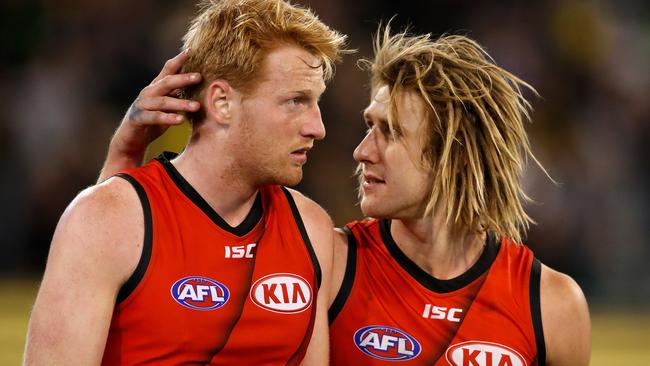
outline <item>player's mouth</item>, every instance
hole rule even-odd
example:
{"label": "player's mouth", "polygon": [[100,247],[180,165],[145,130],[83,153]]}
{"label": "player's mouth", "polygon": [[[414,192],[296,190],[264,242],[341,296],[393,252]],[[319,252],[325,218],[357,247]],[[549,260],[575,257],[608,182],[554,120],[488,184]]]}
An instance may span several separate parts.
{"label": "player's mouth", "polygon": [[310,149],[311,151],[311,146],[308,146],[303,148],[292,151],[290,154],[294,161],[300,164],[305,164],[307,160],[307,154]]}
{"label": "player's mouth", "polygon": [[379,177],[373,174],[368,173],[364,173],[363,177],[362,186],[364,192],[370,191],[377,188],[382,185],[386,183],[385,180],[380,179]]}

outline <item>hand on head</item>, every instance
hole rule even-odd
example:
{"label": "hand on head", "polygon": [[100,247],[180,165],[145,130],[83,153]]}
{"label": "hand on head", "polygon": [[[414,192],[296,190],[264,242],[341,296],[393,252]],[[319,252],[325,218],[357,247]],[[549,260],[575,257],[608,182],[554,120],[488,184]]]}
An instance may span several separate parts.
{"label": "hand on head", "polygon": [[201,79],[201,75],[197,73],[188,73],[178,74],[182,66],[189,56],[191,50],[185,50],[167,61],[159,74],[152,82],[141,91],[126,113],[115,135],[114,139],[119,145],[120,150],[127,151],[142,151],[147,145],[165,132],[169,126],[181,124],[184,119],[182,112],[195,112],[199,110],[200,106],[199,102],[177,98],[179,91],[189,86],[199,83]]}

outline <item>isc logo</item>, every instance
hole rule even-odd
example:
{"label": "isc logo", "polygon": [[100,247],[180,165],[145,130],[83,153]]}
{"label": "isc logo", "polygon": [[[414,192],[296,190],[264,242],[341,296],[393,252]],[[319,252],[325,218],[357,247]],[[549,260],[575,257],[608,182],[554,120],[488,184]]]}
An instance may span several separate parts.
{"label": "isc logo", "polygon": [[445,319],[452,322],[460,322],[460,315],[463,310],[459,308],[451,308],[436,306],[430,304],[426,304],[422,316],[423,318],[438,319]]}
{"label": "isc logo", "polygon": [[453,345],[447,349],[445,356],[449,364],[453,366],[527,366],[527,363],[521,355],[513,349],[500,344],[487,342],[470,341]]}
{"label": "isc logo", "polygon": [[238,246],[225,246],[225,258],[253,258],[254,256],[253,250],[256,246],[256,243],[250,243],[250,244]]}
{"label": "isc logo", "polygon": [[188,308],[198,310],[211,310],[216,309],[226,304],[229,298],[229,291],[226,286],[218,282],[208,278],[195,276],[181,278],[173,284],[171,288],[171,295],[178,303]]}
{"label": "isc logo", "polygon": [[405,332],[395,328],[383,326],[367,326],[356,331],[354,335],[354,341],[357,347],[365,354],[375,358],[383,360],[398,361],[413,359],[420,354],[421,347],[417,340]]}
{"label": "isc logo", "polygon": [[303,278],[297,275],[288,273],[276,273],[261,278],[254,283],[251,289],[250,296],[251,300],[257,305],[263,309],[275,312],[289,314],[302,312],[308,308],[312,301],[312,290],[310,284]]}

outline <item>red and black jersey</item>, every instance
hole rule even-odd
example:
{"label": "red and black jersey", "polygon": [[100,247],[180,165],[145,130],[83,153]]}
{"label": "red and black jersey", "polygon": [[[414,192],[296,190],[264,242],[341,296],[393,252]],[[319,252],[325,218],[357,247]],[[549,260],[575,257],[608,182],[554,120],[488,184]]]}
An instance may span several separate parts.
{"label": "red and black jersey", "polygon": [[142,256],[135,272],[119,292],[111,323],[103,359],[105,365],[155,364],[160,365],[298,365],[304,356],[313,330],[318,289],[320,284],[320,267],[291,194],[286,188],[274,185],[262,187],[249,214],[239,226],[231,227],[211,208],[163,155],[145,166],[118,175],[131,183],[139,195],[144,210],[145,236]]}
{"label": "red and black jersey", "polygon": [[370,220],[348,224],[345,229],[348,233],[348,256],[346,270],[342,286],[330,309],[331,365],[402,365],[503,366],[542,365],[546,359],[539,304],[540,262],[535,259],[530,249],[504,238],[498,239],[490,232],[485,248],[476,263],[463,274],[451,280],[436,279],[420,268],[403,253],[391,236],[389,220]]}

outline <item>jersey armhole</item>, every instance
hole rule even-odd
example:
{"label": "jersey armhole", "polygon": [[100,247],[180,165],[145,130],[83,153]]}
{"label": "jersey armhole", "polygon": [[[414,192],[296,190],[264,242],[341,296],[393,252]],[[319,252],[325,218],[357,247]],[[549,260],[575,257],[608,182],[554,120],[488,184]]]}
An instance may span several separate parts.
{"label": "jersey armhole", "polygon": [[341,286],[333,302],[328,311],[329,324],[331,325],[340,312],[345,304],[351,292],[356,270],[357,243],[356,239],[348,227],[343,227],[343,231],[347,234],[348,247],[345,271]]}
{"label": "jersey armhole", "polygon": [[152,217],[150,204],[145,191],[141,184],[133,177],[124,173],[115,175],[129,182],[133,187],[137,193],[142,206],[144,217],[144,236],[142,252],[136,268],[133,273],[120,289],[117,296],[116,304],[120,304],[133,292],[144,276],[151,258],[152,248]]}
{"label": "jersey armhole", "polygon": [[296,223],[300,232],[312,262],[317,280],[318,288],[320,288],[322,280],[322,274],[321,267],[310,240],[306,230],[302,219],[299,211],[294,200],[292,195],[286,187],[281,186],[282,190],[286,197],[290,207]]}
{"label": "jersey armhole", "polygon": [[540,366],[546,365],[546,352],[543,328],[541,315],[540,294],[541,268],[541,263],[537,258],[533,258],[531,269],[529,290],[530,304],[533,328],[535,337],[537,352],[537,365]]}

